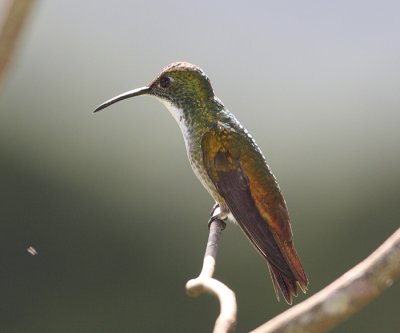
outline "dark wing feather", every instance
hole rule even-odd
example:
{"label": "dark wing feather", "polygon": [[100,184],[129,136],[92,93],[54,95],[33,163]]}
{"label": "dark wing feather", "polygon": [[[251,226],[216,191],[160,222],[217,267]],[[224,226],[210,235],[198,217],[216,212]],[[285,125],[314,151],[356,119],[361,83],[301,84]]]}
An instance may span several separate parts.
{"label": "dark wing feather", "polygon": [[[307,280],[296,253],[292,245],[291,232],[286,207],[275,182],[266,165],[264,173],[257,175],[258,169],[252,170],[249,165],[259,162],[265,163],[259,152],[246,145],[243,139],[251,140],[246,137],[241,136],[234,131],[224,128],[217,128],[207,133],[203,139],[203,161],[209,176],[220,194],[224,199],[226,204],[246,235],[257,249],[268,262],[275,289],[277,285],[281,288],[283,294],[288,303],[291,303],[291,297],[297,295],[297,280],[304,291],[307,285]],[[261,184],[262,190],[252,190],[252,177],[264,178],[266,172],[268,177],[272,177],[272,181],[268,178],[266,183]],[[272,183],[274,187],[270,189],[279,193],[272,193],[272,200],[270,192],[268,200],[262,199],[260,204],[260,193],[266,192]],[[275,216],[288,219],[281,221],[273,220]],[[242,152],[243,144],[246,149],[247,155]],[[284,214],[280,213],[283,201]],[[253,160],[259,156],[262,160]],[[256,155],[249,156],[249,148],[251,153]],[[261,210],[266,207],[264,215]],[[253,188],[261,185],[253,184]],[[280,201],[276,203],[276,195]],[[253,144],[252,140],[246,143]],[[275,204],[274,208],[271,202]]]}
{"label": "dark wing feather", "polygon": [[[270,229],[260,214],[251,195],[250,189],[248,184],[248,180],[241,167],[239,161],[235,161],[235,168],[217,172],[218,178],[215,178],[215,184],[219,192],[230,209],[233,215],[246,234],[257,248],[268,260],[273,266],[282,267],[285,274],[289,275],[293,275],[284,258],[276,242]],[[220,165],[228,165],[228,153],[218,152],[215,157],[215,161]]]}

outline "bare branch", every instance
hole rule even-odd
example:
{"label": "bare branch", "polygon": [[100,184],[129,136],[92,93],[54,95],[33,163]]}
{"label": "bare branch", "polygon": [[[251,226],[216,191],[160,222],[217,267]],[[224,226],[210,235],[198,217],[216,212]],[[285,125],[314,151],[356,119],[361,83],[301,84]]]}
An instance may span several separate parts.
{"label": "bare branch", "polygon": [[288,310],[252,331],[251,333],[306,333],[318,333],[325,332],[337,326],[342,322],[361,309],[385,290],[392,285],[394,281],[400,277],[400,228],[397,231],[366,259],[328,286],[307,300]]}
{"label": "bare branch", "polygon": [[201,273],[197,278],[188,281],[186,285],[187,294],[193,297],[196,297],[204,293],[209,293],[217,297],[220,303],[220,314],[216,321],[214,328],[213,333],[226,333],[233,332],[236,325],[236,317],[237,311],[236,298],[234,292],[221,282],[213,278],[212,278],[215,268],[218,246],[221,233],[225,226],[224,222],[216,219],[211,222],[209,230],[209,236]]}
{"label": "bare branch", "polygon": [[0,33],[0,81],[3,77],[6,69],[12,58],[13,52],[16,46],[23,26],[31,10],[34,0],[10,0],[8,6],[4,9],[7,11],[3,18],[3,22],[1,22]]}

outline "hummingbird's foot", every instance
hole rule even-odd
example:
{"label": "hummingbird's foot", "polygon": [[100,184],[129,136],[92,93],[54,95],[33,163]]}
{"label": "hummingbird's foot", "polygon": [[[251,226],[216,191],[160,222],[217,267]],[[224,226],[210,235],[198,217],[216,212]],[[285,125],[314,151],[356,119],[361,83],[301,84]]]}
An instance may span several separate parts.
{"label": "hummingbird's foot", "polygon": [[212,217],[216,215],[220,214],[221,211],[220,206],[217,202],[213,205],[210,215]]}
{"label": "hummingbird's foot", "polygon": [[226,223],[223,221],[228,217],[224,217],[223,218],[224,214],[221,214],[221,209],[219,204],[217,203],[215,203],[210,214],[211,216],[208,222],[208,228],[210,228],[212,222],[219,220],[223,225],[223,229],[221,230],[224,230],[226,226]]}

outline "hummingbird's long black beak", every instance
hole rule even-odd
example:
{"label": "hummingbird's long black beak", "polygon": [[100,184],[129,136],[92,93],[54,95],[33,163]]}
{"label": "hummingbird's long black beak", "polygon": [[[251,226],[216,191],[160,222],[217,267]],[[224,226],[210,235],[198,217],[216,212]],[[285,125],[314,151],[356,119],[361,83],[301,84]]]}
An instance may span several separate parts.
{"label": "hummingbird's long black beak", "polygon": [[99,111],[115,103],[125,99],[145,94],[149,92],[150,88],[151,87],[141,87],[143,88],[138,88],[121,94],[108,100],[97,107],[94,111],[94,113]]}

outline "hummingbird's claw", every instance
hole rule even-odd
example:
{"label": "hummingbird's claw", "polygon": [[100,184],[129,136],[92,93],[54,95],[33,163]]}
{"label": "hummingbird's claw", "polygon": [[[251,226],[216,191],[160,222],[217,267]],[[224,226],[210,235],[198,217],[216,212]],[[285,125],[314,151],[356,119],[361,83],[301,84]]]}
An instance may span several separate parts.
{"label": "hummingbird's claw", "polygon": [[213,216],[209,219],[208,224],[208,228],[210,228],[211,224],[216,221],[217,221],[221,222],[223,226],[222,230],[224,230],[226,227],[226,223],[221,219],[220,219],[218,215],[217,216]]}

